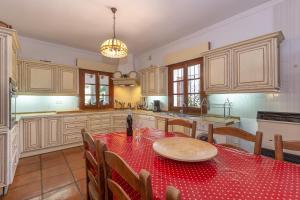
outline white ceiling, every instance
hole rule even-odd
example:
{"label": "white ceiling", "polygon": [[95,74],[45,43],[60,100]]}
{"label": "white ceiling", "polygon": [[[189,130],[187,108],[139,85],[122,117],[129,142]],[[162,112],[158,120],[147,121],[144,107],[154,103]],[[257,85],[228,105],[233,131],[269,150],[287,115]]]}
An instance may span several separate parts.
{"label": "white ceiling", "polygon": [[268,1],[269,0],[0,0],[0,20],[10,24],[22,35],[38,39],[93,51],[97,51],[99,43],[112,36],[112,14],[109,8],[113,6],[118,8],[116,25],[117,37],[125,42],[128,46],[130,53],[140,53],[146,50],[166,44],[181,37],[189,34],[246,10]]}

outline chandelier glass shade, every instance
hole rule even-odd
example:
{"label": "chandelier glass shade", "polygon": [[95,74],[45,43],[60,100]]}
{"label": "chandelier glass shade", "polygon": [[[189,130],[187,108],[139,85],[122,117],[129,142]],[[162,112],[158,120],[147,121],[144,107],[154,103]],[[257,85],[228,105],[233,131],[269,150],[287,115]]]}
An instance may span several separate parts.
{"label": "chandelier glass shade", "polygon": [[107,57],[114,58],[122,58],[127,56],[128,52],[128,51],[127,47],[125,43],[118,39],[116,39],[115,28],[115,14],[117,10],[116,8],[111,8],[111,12],[112,11],[114,16],[113,19],[113,38],[107,40],[102,43],[99,50],[102,55]]}
{"label": "chandelier glass shade", "polygon": [[122,58],[127,56],[128,52],[128,50],[126,44],[120,40],[116,39],[117,38],[113,38],[105,41],[101,44],[100,49],[101,54],[107,57],[114,58]]}

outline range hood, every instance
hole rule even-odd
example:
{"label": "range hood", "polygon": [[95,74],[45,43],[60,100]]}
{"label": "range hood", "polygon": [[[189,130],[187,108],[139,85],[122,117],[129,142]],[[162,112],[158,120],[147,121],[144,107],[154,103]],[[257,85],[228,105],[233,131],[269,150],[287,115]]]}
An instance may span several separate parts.
{"label": "range hood", "polygon": [[138,80],[138,76],[137,72],[133,71],[132,71],[127,74],[123,74],[119,71],[116,71],[113,76],[112,80],[114,85],[123,86],[134,86],[138,85],[139,81]]}
{"label": "range hood", "polygon": [[112,78],[113,82],[114,85],[121,86],[134,86],[138,85],[138,79],[136,78]]}

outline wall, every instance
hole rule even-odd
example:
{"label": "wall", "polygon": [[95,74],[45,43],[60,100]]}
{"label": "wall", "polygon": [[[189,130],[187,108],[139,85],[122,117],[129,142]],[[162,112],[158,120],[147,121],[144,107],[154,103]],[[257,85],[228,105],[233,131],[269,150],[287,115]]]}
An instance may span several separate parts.
{"label": "wall", "polygon": [[[233,105],[232,114],[241,116],[241,127],[253,133],[257,130],[256,118],[256,114],[258,110],[289,112],[300,112],[300,48],[300,25],[299,21],[300,17],[300,0],[274,0],[240,14],[239,14],[216,24],[199,31],[186,37],[180,39],[162,47],[148,51],[137,56],[135,61],[136,68],[141,68],[146,67],[152,64],[162,65],[164,56],[171,52],[207,41],[211,41],[211,47],[215,48],[261,35],[280,30],[282,30],[286,40],[281,45],[281,51],[280,62],[281,68],[280,72],[281,80],[281,90],[279,94],[218,94],[209,96],[209,103],[223,103],[227,97],[232,101]],[[216,113],[223,113],[217,109],[213,109],[209,112]],[[147,59],[151,56],[152,60]]]}
{"label": "wall", "polygon": [[132,86],[125,87],[123,86],[115,86],[114,89],[114,99],[120,102],[131,103],[132,103],[132,106],[136,104],[136,103],[140,103],[141,97],[141,87],[139,86],[130,87]]}
{"label": "wall", "polygon": [[58,111],[77,110],[78,108],[78,97],[72,96],[31,96],[23,95],[17,97],[17,109],[16,109],[18,113],[29,112],[41,112]]}

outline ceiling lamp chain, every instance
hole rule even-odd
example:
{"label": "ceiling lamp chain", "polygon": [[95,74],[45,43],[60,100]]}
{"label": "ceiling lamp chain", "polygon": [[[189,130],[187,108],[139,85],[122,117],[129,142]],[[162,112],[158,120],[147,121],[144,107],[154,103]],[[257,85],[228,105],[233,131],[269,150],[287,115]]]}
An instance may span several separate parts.
{"label": "ceiling lamp chain", "polygon": [[117,10],[116,8],[111,8],[111,10],[113,13],[113,38],[111,39],[109,39],[103,42],[100,47],[100,53],[105,56],[107,57],[114,58],[122,58],[127,56],[128,52],[128,50],[126,44],[120,40],[116,39],[115,26],[115,14]]}

